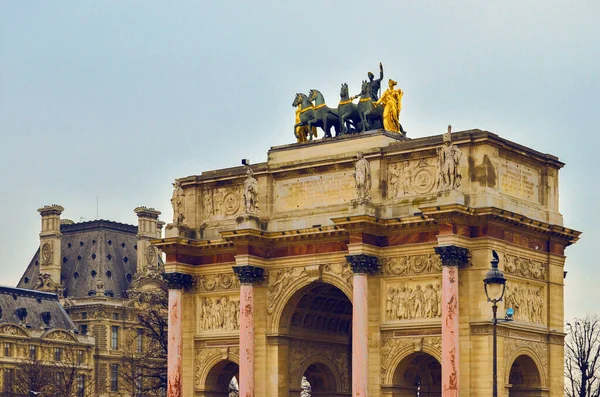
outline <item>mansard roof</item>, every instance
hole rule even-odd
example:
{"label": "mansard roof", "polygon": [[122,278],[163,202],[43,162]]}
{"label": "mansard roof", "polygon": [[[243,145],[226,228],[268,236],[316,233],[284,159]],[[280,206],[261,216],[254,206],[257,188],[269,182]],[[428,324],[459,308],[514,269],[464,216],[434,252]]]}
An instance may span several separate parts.
{"label": "mansard roof", "polygon": [[59,302],[57,295],[49,293],[18,288],[0,286],[0,323],[8,323],[19,324],[27,328],[37,329],[52,328],[68,330],[74,330],[76,327]]}
{"label": "mansard roof", "polygon": [[[91,291],[96,291],[99,279],[103,282],[105,295],[124,298],[136,273],[137,263],[137,226],[130,225],[106,220],[95,220],[93,221],[61,224],[61,267],[61,283],[65,289],[64,294],[65,298],[81,298],[89,296]],[[29,288],[33,289],[37,281],[39,273],[40,254],[39,247],[17,286],[21,288]]]}

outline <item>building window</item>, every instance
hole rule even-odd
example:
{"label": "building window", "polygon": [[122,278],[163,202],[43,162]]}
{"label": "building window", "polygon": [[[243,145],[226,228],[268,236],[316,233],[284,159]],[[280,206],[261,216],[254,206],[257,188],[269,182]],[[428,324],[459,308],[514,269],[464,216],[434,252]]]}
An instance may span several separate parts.
{"label": "building window", "polygon": [[34,345],[30,345],[29,348],[29,358],[31,361],[35,361],[37,357],[37,347]]}
{"label": "building window", "polygon": [[113,320],[114,320],[118,321],[119,319],[119,313],[113,313]]}
{"label": "building window", "polygon": [[113,350],[117,350],[119,347],[119,327],[117,326],[112,326],[111,339],[111,349]]}
{"label": "building window", "polygon": [[110,372],[111,391],[116,392],[118,391],[118,375],[119,365],[117,364],[112,364],[111,363]]}
{"label": "building window", "polygon": [[81,324],[80,327],[80,333],[83,335],[87,335],[88,331],[88,325],[86,324]]}
{"label": "building window", "polygon": [[137,329],[137,344],[136,349],[138,353],[141,353],[143,349],[143,330],[141,329]]}
{"label": "building window", "polygon": [[82,319],[87,319],[88,317],[87,312],[83,312],[81,313]]}
{"label": "building window", "polygon": [[54,360],[57,361],[61,361],[62,357],[62,348],[58,347],[56,347],[54,351]]}
{"label": "building window", "polygon": [[4,344],[4,356],[7,357],[11,357],[12,355],[12,343],[8,343],[8,342]]}
{"label": "building window", "polygon": [[4,369],[3,376],[3,391],[6,392],[12,392],[12,388],[14,380],[14,374],[13,369]]}
{"label": "building window", "polygon": [[83,352],[82,350],[78,350],[77,353],[77,361],[78,365],[80,365],[84,363],[84,357]]}
{"label": "building window", "polygon": [[77,379],[77,397],[84,397],[85,395],[85,375],[79,375]]}

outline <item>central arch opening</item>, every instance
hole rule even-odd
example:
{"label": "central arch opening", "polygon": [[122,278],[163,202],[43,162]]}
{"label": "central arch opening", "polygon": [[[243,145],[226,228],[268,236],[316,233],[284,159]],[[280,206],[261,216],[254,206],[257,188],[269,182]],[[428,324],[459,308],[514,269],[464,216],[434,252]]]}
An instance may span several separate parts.
{"label": "central arch opening", "polygon": [[526,397],[524,396],[532,397],[545,396],[547,395],[542,388],[540,373],[536,364],[532,358],[526,355],[520,355],[513,363],[509,375],[509,382],[510,386],[509,393],[510,397]]}
{"label": "central arch opening", "polygon": [[223,360],[212,367],[207,376],[206,383],[206,387],[202,396],[209,397],[238,397],[239,393],[238,383],[237,379],[239,375],[239,366],[234,362],[227,360]]}
{"label": "central arch opening", "polygon": [[289,300],[282,314],[282,331],[287,334],[289,341],[289,395],[306,397],[319,396],[349,396],[351,392],[351,362],[352,304],[344,292],[335,286],[321,282],[316,282],[297,291]]}

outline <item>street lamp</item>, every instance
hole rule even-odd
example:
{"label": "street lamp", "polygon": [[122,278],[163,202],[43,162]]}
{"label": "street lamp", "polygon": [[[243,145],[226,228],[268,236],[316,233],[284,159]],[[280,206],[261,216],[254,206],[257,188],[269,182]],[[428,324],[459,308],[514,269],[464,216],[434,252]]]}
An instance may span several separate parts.
{"label": "street lamp", "polygon": [[[488,302],[492,302],[493,318],[492,322],[493,326],[493,397],[498,397],[497,378],[497,325],[498,321],[497,316],[497,303],[502,301],[506,285],[506,279],[503,274],[498,268],[499,258],[497,252],[492,250],[493,258],[491,262],[492,267],[486,274],[484,280],[484,287]],[[507,316],[504,321],[512,321],[512,309],[507,309]]]}

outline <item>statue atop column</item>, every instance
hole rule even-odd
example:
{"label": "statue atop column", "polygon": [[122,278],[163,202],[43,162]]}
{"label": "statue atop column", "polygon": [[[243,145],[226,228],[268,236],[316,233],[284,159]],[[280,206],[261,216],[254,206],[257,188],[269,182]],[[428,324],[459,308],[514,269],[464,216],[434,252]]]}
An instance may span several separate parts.
{"label": "statue atop column", "polygon": [[252,169],[249,167],[247,167],[247,177],[244,183],[244,191],[243,195],[244,199],[244,204],[245,212],[249,214],[256,214],[259,212],[258,203],[258,194],[259,188],[258,181],[254,178]]}
{"label": "statue atop column", "polygon": [[383,77],[383,67],[381,61],[379,65],[380,73],[380,78],[378,79],[374,79],[374,75],[372,72],[368,72],[368,76],[369,80],[370,88],[371,99],[374,101],[378,101],[378,95]]}
{"label": "statue atop column", "polygon": [[185,218],[185,200],[184,202],[185,197],[183,189],[179,180],[175,180],[173,184],[174,189],[173,194],[171,201],[172,206],[173,210],[173,222],[176,224],[181,224]]}
{"label": "statue atop column", "polygon": [[357,156],[357,160],[355,164],[355,169],[354,174],[355,180],[355,184],[357,196],[357,200],[360,204],[371,200],[370,194],[371,184],[371,173],[370,166],[369,162],[365,159],[362,152],[358,152]]}
{"label": "statue atop column", "polygon": [[444,146],[437,148],[440,174],[439,177],[439,189],[443,191],[446,190],[452,190],[457,189],[461,186],[460,160],[462,156],[462,152],[456,146],[452,144],[451,137],[451,127],[449,124],[447,133],[443,135]]}

